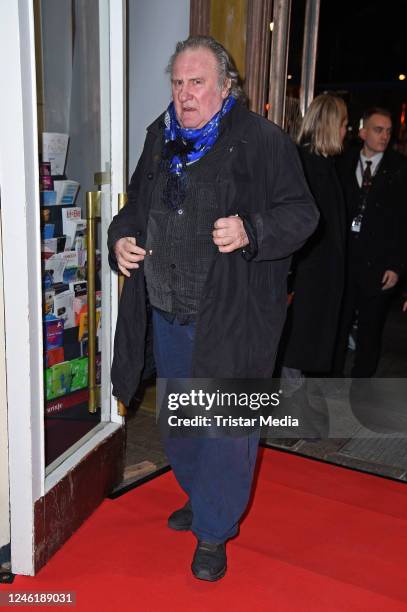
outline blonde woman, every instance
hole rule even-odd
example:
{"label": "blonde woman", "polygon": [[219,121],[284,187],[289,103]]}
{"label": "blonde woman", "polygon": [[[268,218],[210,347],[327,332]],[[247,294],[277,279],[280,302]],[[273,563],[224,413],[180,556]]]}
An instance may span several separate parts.
{"label": "blonde woman", "polygon": [[324,93],[313,100],[304,117],[297,141],[305,175],[320,212],[320,221],[316,231],[294,258],[293,267],[293,287],[294,295],[286,325],[282,359],[285,374],[291,373],[298,377],[302,373],[314,375],[331,372],[344,284],[346,219],[345,205],[335,166],[335,157],[342,152],[343,141],[346,133],[348,117],[346,105],[341,98]]}

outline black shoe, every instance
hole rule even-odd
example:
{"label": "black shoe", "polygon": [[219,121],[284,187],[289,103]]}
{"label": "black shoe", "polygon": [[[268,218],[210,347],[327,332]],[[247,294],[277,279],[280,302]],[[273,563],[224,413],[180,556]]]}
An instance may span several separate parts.
{"label": "black shoe", "polygon": [[168,521],[168,527],[174,530],[179,531],[187,531],[191,529],[193,516],[191,503],[192,502],[188,501],[183,508],[179,509],[175,511],[169,516]]}
{"label": "black shoe", "polygon": [[209,543],[202,541],[198,541],[191,567],[194,576],[199,579],[212,582],[220,579],[225,575],[227,567],[227,560],[225,547],[225,543],[215,544],[217,543]]}

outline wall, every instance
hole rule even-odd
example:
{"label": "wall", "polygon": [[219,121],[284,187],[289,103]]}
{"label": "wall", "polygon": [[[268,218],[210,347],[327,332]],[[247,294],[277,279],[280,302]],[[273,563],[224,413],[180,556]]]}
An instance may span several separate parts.
{"label": "wall", "polygon": [[232,56],[242,79],[246,78],[245,77],[246,31],[248,4],[247,0],[223,0],[220,2],[217,0],[211,0],[210,19],[210,34],[224,46]]}
{"label": "wall", "polygon": [[128,87],[128,168],[130,177],[134,169],[143,147],[146,127],[166,108],[170,100],[169,78],[165,73],[165,69],[177,41],[187,38],[189,34],[189,0],[148,0],[128,0],[128,44],[129,54]]}

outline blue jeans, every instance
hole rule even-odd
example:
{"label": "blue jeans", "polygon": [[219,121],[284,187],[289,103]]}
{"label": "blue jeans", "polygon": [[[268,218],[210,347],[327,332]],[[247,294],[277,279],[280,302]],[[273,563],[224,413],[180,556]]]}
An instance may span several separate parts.
{"label": "blue jeans", "polygon": [[[177,481],[190,498],[193,512],[192,530],[199,540],[215,543],[223,542],[237,534],[240,520],[249,500],[260,434],[256,433],[248,436],[215,438],[163,438],[163,445]],[[195,330],[195,323],[180,325],[176,319],[173,323],[168,322],[159,312],[153,309],[153,321],[154,353],[158,378],[189,378],[191,373],[192,355]]]}

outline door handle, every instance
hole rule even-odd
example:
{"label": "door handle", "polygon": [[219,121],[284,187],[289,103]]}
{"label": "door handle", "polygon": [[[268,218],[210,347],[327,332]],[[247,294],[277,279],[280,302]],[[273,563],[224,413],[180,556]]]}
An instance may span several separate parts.
{"label": "door handle", "polygon": [[[120,211],[126,204],[127,202],[127,193],[118,193],[118,207]],[[118,415],[124,417],[127,413],[127,409],[125,405],[118,399],[117,406]],[[120,274],[118,278],[118,285],[119,301],[123,287],[124,281],[124,277]]]}
{"label": "door handle", "polygon": [[89,396],[88,411],[95,414],[100,403],[100,389],[96,384],[96,339],[97,327],[96,304],[96,224],[101,215],[101,191],[88,191],[86,195],[87,242],[87,270],[88,312],[88,374]]}

